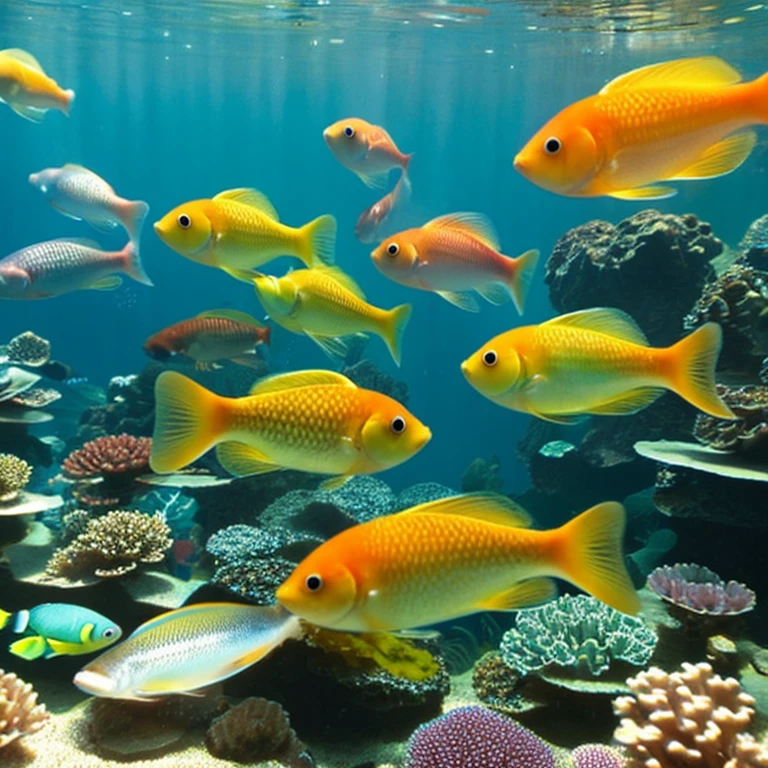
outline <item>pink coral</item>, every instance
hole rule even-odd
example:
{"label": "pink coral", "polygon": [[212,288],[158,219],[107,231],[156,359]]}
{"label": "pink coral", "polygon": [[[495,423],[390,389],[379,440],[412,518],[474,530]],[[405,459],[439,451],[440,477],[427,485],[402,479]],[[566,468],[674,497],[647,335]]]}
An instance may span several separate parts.
{"label": "pink coral", "polygon": [[600,744],[587,744],[579,747],[572,752],[571,757],[574,768],[623,768],[626,764],[626,760],[620,752],[610,747]]}
{"label": "pink coral", "polygon": [[80,449],[69,454],[62,465],[65,476],[74,479],[93,478],[99,476],[121,474],[139,474],[148,470],[151,447],[151,438],[143,437],[138,438],[127,434],[100,437],[87,443]]}

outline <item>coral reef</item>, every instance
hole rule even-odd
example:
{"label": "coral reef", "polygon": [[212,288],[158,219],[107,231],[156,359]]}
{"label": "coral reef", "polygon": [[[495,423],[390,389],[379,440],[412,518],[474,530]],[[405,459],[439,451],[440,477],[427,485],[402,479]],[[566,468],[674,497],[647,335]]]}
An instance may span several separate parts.
{"label": "coral reef", "polygon": [[398,381],[382,371],[369,359],[363,359],[353,365],[343,367],[341,373],[353,381],[359,387],[380,392],[407,406],[409,394],[407,383]]}
{"label": "coral reef", "polygon": [[473,459],[462,476],[461,486],[462,492],[466,493],[484,491],[499,493],[503,492],[503,484],[500,461],[496,455],[487,459],[480,457]]}
{"label": "coral reef", "polygon": [[718,385],[718,392],[738,418],[738,420],[724,420],[702,413],[697,416],[694,428],[694,437],[702,443],[716,450],[746,453],[751,459],[768,462],[768,386],[760,385],[733,387]]}
{"label": "coral reef", "polygon": [[720,576],[704,566],[693,564],[676,564],[672,566],[663,566],[654,570],[648,578],[648,586],[655,594],[676,607],[689,612],[711,616],[729,616],[741,614],[753,610],[756,602],[756,594],[743,584],[731,580],[726,583]]}
{"label": "coral reef", "polygon": [[276,602],[275,593],[277,589],[291,574],[296,567],[296,563],[279,556],[274,556],[263,558],[254,558],[243,561],[235,560],[217,565],[210,579],[210,583],[223,588],[234,594],[238,595],[257,605],[270,605]]}
{"label": "coral reef", "polygon": [[626,764],[626,759],[619,751],[601,744],[587,744],[576,748],[571,754],[571,758],[574,768],[623,768]]}
{"label": "coral reef", "polygon": [[171,546],[170,530],[161,514],[150,516],[135,511],[112,511],[103,516],[89,521],[84,532],[80,534],[67,546],[54,552],[46,568],[47,575],[73,580],[95,576],[101,578],[121,576],[136,569],[139,563],[156,563],[163,560],[166,552]]}
{"label": "coral reef", "polygon": [[494,765],[506,768],[556,768],[554,751],[533,733],[517,723],[499,714],[480,706],[468,706],[455,709],[418,728],[408,742],[404,768],[489,768]]}
{"label": "coral reef", "polygon": [[558,240],[546,264],[545,282],[549,285],[551,304],[560,312],[569,312],[596,306],[615,306],[629,313],[646,333],[653,346],[670,344],[682,336],[682,326],[675,321],[681,320],[699,296],[706,280],[715,276],[709,261],[723,251],[723,243],[712,234],[710,225],[690,214],[678,216],[647,209],[631,215],[615,226],[605,221],[593,221],[570,230]]}
{"label": "coral reef", "polygon": [[500,652],[492,651],[483,656],[473,668],[473,688],[479,700],[497,710],[510,714],[520,714],[538,706],[542,703],[531,700],[520,685],[522,678],[513,668],[506,664]]}
{"label": "coral reef", "polygon": [[26,683],[15,674],[0,669],[0,750],[18,738],[40,731],[50,717],[43,704],[37,704],[37,694],[33,689],[31,684]]}
{"label": "coral reef", "polygon": [[4,353],[8,362],[33,367],[39,367],[50,361],[51,343],[30,331],[26,331],[10,340],[5,346]]}
{"label": "coral reef", "polygon": [[413,485],[403,490],[398,496],[394,507],[393,512],[402,510],[425,503],[457,495],[457,491],[438,483],[430,482],[426,482]]}
{"label": "coral reef", "polygon": [[314,762],[305,745],[300,741],[291,727],[287,714],[278,703],[255,697],[247,699],[213,721],[206,734],[206,744],[211,754],[217,757],[241,763],[253,763],[265,760],[275,760],[289,768],[312,768]]}
{"label": "coral reef", "polygon": [[22,459],[12,454],[4,454],[0,453],[0,504],[14,500],[26,486],[31,476],[32,470],[32,466]]}
{"label": "coral reef", "polygon": [[618,697],[614,703],[614,708],[621,721],[614,738],[625,747],[630,756],[632,768],[681,768],[685,766],[708,766],[720,768],[755,768],[768,765],[768,749],[758,745],[748,731],[754,716],[754,699],[743,691],[737,680],[715,675],[710,664],[702,663],[694,665],[685,663],[680,672],[668,673],[654,667],[627,681],[633,695]]}

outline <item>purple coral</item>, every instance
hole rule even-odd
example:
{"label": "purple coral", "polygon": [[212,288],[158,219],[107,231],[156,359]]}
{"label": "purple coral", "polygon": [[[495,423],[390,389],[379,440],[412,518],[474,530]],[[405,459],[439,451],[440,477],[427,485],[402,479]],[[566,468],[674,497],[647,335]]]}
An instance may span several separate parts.
{"label": "purple coral", "polygon": [[555,758],[552,749],[532,732],[512,720],[481,706],[465,706],[451,711],[419,727],[409,739],[404,768],[555,768]]}
{"label": "purple coral", "polygon": [[648,587],[664,600],[680,608],[694,613],[715,616],[725,616],[736,615],[750,611],[756,606],[756,594],[743,584],[733,581],[726,582],[717,574],[705,567],[694,564],[676,564],[672,566],[663,566],[655,569],[648,577]]}
{"label": "purple coral", "polygon": [[624,768],[626,765],[626,760],[619,751],[601,744],[588,744],[579,747],[572,752],[571,757],[574,768]]}

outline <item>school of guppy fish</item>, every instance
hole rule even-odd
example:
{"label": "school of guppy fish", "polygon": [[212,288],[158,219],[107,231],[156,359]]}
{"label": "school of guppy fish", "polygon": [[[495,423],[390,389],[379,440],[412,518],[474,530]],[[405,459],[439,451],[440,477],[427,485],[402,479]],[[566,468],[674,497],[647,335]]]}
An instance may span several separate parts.
{"label": "school of guppy fish", "polygon": [[[238,673],[302,630],[299,619],[327,628],[356,632],[407,630],[481,611],[509,611],[542,603],[555,596],[554,578],[564,579],[623,613],[636,614],[640,604],[622,559],[625,510],[615,502],[600,503],[556,530],[536,531],[527,512],[502,495],[475,493],[430,502],[347,529],[311,552],[276,592],[278,605],[269,608],[222,603],[195,604],[154,618],[86,666],[75,676],[74,684],[92,695],[139,700],[200,689]],[[723,60],[709,56],[650,65],[619,76],[594,95],[566,107],[543,127],[514,158],[515,169],[541,188],[564,196],[608,196],[629,200],[660,199],[676,192],[660,183],[711,178],[733,171],[746,160],[757,141],[751,126],[768,123],[768,74],[748,84]],[[290,469],[329,475],[322,487],[336,488],[352,476],[383,471],[408,460],[431,440],[431,430],[398,402],[329,370],[305,370],[261,378],[245,398],[222,397],[173,370],[158,376],[151,468],[159,474],[179,471],[213,448],[223,468],[236,477]],[[517,327],[488,341],[459,365],[470,386],[497,405],[567,425],[591,415],[635,414],[668,389],[715,418],[736,418],[715,391],[715,368],[722,341],[721,327],[710,322],[669,348],[653,349],[633,319],[619,310],[598,307],[557,317],[539,325]],[[271,321],[318,344],[331,359],[344,357],[350,335],[379,335],[399,366],[411,305],[385,309],[371,305],[353,279],[334,266],[336,219],[325,214],[301,226],[285,225],[264,193],[243,187],[180,204],[153,225],[157,236],[178,254],[250,284]],[[479,312],[476,295],[495,305],[511,301],[521,315],[540,254],[532,249],[515,258],[504,255],[492,224],[481,213],[448,213],[418,227],[382,237],[392,213],[409,206],[411,155],[402,153],[385,129],[358,118],[346,118],[324,129],[323,138],[336,159],[371,188],[385,187],[392,169],[400,173],[393,189],[359,217],[355,232],[361,243],[377,243],[370,256],[381,274],[400,285],[434,293],[462,310]],[[130,240],[120,252],[107,252],[88,239],[62,239],[31,245],[0,260],[0,299],[41,299],[81,289],[114,290],[124,274],[152,286],[141,262],[139,244],[148,204],[121,198],[106,181],[89,169],[69,164],[32,173],[28,179],[57,211],[106,231],[122,225]],[[143,346],[148,355],[160,361],[182,354],[202,370],[226,360],[253,367],[257,346],[270,343],[270,328],[241,311],[209,310],[156,332]],[[11,615],[0,610],[0,625],[19,635],[10,651],[25,659],[92,653],[120,640],[122,630],[100,614],[76,605],[46,604]],[[23,118],[39,123],[50,108],[70,114],[75,92],[62,89],[27,51],[12,49],[0,52],[0,99]],[[294,256],[304,267],[276,277],[259,271],[277,256]]]}

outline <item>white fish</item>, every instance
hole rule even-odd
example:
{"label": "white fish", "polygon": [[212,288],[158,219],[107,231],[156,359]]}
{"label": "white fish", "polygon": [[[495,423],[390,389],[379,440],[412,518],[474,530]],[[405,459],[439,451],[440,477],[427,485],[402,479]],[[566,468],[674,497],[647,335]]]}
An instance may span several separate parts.
{"label": "white fish", "polygon": [[139,239],[144,221],[150,208],[144,201],[132,201],[118,196],[110,185],[94,172],[79,165],[67,164],[60,168],[48,168],[29,175],[29,182],[41,191],[51,206],[64,215],[77,220],[84,220],[97,229],[104,231],[112,231],[118,224],[122,225],[138,250]]}
{"label": "white fish", "polygon": [[411,197],[411,184],[407,175],[403,170],[397,183],[392,191],[361,214],[358,219],[355,230],[356,237],[363,243],[371,243],[382,239],[384,225],[395,210],[399,210],[409,202]]}

